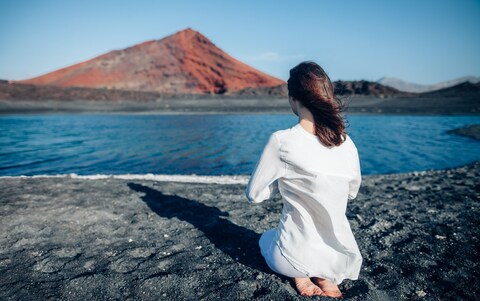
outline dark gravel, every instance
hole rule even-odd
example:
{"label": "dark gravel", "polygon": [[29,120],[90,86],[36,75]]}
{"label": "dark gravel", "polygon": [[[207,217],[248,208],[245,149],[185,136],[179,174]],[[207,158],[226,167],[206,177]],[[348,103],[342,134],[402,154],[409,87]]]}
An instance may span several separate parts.
{"label": "dark gravel", "polygon": [[[91,180],[68,178],[1,178],[0,184],[0,300],[304,300],[330,300],[326,297],[305,298],[298,295],[290,279],[269,271],[259,251],[258,240],[261,233],[277,225],[282,206],[280,197],[260,204],[248,204],[244,195],[245,185],[196,184],[112,179]],[[479,268],[480,248],[479,179],[480,165],[479,161],[462,167],[444,170],[385,175],[365,176],[357,198],[348,204],[347,215],[364,259],[360,277],[357,281],[347,280],[339,285],[347,300],[478,300],[480,296]]]}

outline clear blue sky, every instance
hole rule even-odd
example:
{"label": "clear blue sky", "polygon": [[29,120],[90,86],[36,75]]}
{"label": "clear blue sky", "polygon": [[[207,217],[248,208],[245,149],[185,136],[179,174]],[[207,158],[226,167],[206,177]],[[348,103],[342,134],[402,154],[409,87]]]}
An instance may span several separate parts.
{"label": "clear blue sky", "polygon": [[285,80],[289,77],[287,71],[302,60],[313,60],[323,66],[332,80],[377,80],[383,76],[391,76],[422,84],[429,84],[468,75],[480,76],[480,1],[455,0],[417,1],[404,0],[394,1],[272,1],[178,1],[95,1],[1,0],[0,5],[0,79],[24,79],[36,76],[89,59],[115,49],[122,49],[147,40],[159,39],[188,27],[201,32],[219,47],[234,57],[256,68]]}

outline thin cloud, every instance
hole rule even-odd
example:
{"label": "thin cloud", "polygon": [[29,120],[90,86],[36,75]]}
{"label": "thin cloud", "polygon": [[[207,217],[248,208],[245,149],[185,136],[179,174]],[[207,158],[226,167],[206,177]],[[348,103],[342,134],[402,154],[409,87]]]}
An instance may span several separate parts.
{"label": "thin cloud", "polygon": [[267,51],[267,52],[260,53],[256,55],[250,56],[245,58],[245,60],[252,62],[257,62],[261,61],[270,62],[277,62],[293,60],[302,59],[300,58],[306,57],[302,54],[286,55],[282,55],[276,52],[271,51]]}

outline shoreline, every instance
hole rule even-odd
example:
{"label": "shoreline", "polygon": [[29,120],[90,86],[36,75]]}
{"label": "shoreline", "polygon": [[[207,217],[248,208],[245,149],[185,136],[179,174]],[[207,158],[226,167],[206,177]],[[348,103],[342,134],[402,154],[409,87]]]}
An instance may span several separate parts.
{"label": "shoreline", "polygon": [[[172,115],[172,116],[179,115],[291,115],[293,112],[268,112],[270,111],[260,112],[243,111],[233,112],[222,111],[214,112],[209,111],[189,112],[153,112],[150,111],[146,112],[46,112],[42,112],[0,113],[0,118],[6,116],[28,116],[43,115],[41,116],[50,115],[148,115],[163,115],[167,116]],[[453,113],[449,114],[445,113],[430,113],[426,112],[418,113],[411,112],[407,113],[388,113],[382,112],[378,113],[372,112],[347,112],[344,114],[351,116],[459,116],[476,116],[480,115],[476,113],[474,114],[462,113]]]}
{"label": "shoreline", "polygon": [[[35,300],[42,299],[83,300],[87,299],[108,300],[115,299],[170,300],[305,300],[297,293],[291,279],[270,271],[259,251],[258,240],[261,233],[278,225],[282,207],[281,196],[259,204],[250,204],[245,200],[245,184],[182,183],[139,180],[107,179],[88,180],[71,178],[2,178],[0,182],[0,289],[0,300]],[[480,160],[474,163],[450,169],[401,174],[363,176],[358,198],[349,201],[346,214],[363,257],[362,269],[358,280],[345,279],[339,286],[348,300],[436,300],[440,298],[471,300],[480,295],[476,246],[480,238],[480,206],[476,181],[480,176]],[[471,288],[467,295],[463,289],[467,286]]]}
{"label": "shoreline", "polygon": [[[5,179],[13,179],[17,178],[28,179],[47,179],[51,178],[64,179],[94,180],[109,179],[132,180],[141,180],[159,182],[192,183],[217,184],[231,185],[232,184],[247,184],[250,174],[215,175],[183,174],[155,174],[151,173],[135,174],[97,174],[79,175],[75,173],[66,173],[64,174],[46,174],[24,175],[0,175],[0,180]],[[373,177],[377,176],[388,177],[403,177],[416,176],[428,174],[438,174],[480,163],[480,158],[467,163],[445,168],[419,170],[395,173],[371,174],[366,175],[362,174],[362,177]],[[476,138],[465,135],[465,137]]]}
{"label": "shoreline", "polygon": [[[116,101],[92,100],[88,101],[76,100],[65,101],[55,100],[34,101],[30,100],[0,100],[0,115],[31,114],[126,114],[168,115],[211,114],[292,114],[288,99],[273,97],[224,98],[164,99],[153,101]],[[352,96],[344,99],[345,107],[343,113],[351,115],[480,115],[480,99],[475,98],[445,97],[436,98],[432,97],[388,97],[384,98],[367,96]]]}

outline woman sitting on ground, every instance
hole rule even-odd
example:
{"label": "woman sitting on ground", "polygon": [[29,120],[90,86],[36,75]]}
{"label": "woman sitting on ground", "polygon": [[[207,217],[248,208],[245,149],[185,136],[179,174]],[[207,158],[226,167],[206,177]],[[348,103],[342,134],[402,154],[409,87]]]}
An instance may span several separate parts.
{"label": "woman sitting on ground", "polygon": [[328,76],[320,66],[313,62],[304,62],[291,69],[288,84],[289,101],[293,112],[300,119],[295,126],[272,133],[256,165],[247,185],[246,194],[248,201],[252,203],[259,203],[272,198],[278,191],[283,199],[283,207],[281,219],[277,227],[263,233],[259,242],[260,248],[268,266],[275,272],[288,277],[292,277],[300,294],[306,296],[320,295],[334,297],[343,297],[337,285],[345,279],[357,280],[362,263],[362,257],[345,214],[347,201],[355,198],[360,187],[361,177],[360,162],[356,146],[350,137],[346,134],[345,123],[341,115],[341,104],[334,96],[333,86]]}

